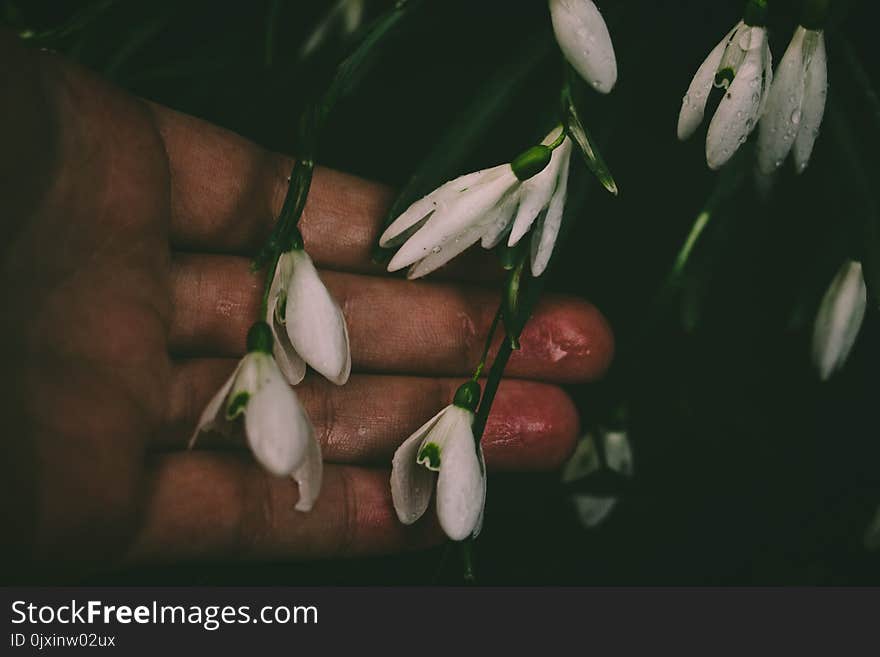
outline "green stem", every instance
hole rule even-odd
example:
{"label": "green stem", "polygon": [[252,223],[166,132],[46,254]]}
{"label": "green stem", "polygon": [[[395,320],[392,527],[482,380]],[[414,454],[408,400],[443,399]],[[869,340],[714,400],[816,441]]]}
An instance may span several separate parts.
{"label": "green stem", "polygon": [[488,333],[480,360],[476,368],[472,377],[472,381],[477,382],[483,372],[493,340],[495,334],[503,313],[503,305],[500,305],[496,312]]}
{"label": "green stem", "polygon": [[[374,23],[361,43],[338,67],[331,83],[324,93],[304,111],[299,124],[300,158],[294,166],[281,212],[269,238],[254,260],[253,269],[258,270],[268,266],[273,272],[285,245],[300,221],[309,193],[314,171],[318,138],[325,122],[336,103],[350,93],[377,53],[376,47],[409,11],[421,4],[425,0],[397,0],[394,6]],[[266,281],[265,300],[272,282],[270,276]]]}
{"label": "green stem", "polygon": [[486,425],[489,413],[505,369],[513,350],[509,339],[505,339],[501,344],[489,372],[478,410],[475,416],[473,427],[474,439],[478,445],[481,441]]}

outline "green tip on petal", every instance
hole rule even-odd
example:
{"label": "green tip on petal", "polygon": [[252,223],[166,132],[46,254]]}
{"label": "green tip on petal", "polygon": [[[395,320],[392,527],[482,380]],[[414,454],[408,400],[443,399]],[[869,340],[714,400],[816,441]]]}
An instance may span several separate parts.
{"label": "green tip on petal", "polygon": [[481,387],[476,381],[468,381],[459,387],[454,396],[453,404],[468,411],[475,412],[480,400],[481,392]]}
{"label": "green tip on petal", "polygon": [[226,416],[228,420],[234,420],[242,413],[247,405],[250,398],[250,394],[243,391],[234,396],[229,402],[226,412]]}
{"label": "green tip on petal", "polygon": [[256,322],[250,329],[247,336],[247,349],[249,353],[254,352],[259,352],[271,354],[273,349],[273,338],[271,329],[267,323],[263,322]]}
{"label": "green tip on petal", "polygon": [[417,462],[429,469],[435,471],[439,470],[441,461],[441,454],[439,446],[435,443],[427,443],[420,450],[417,458]]}
{"label": "green tip on petal", "polygon": [[552,149],[544,145],[538,145],[530,148],[515,158],[511,163],[511,167],[516,177],[521,181],[525,181],[543,171],[550,163],[552,156]]}

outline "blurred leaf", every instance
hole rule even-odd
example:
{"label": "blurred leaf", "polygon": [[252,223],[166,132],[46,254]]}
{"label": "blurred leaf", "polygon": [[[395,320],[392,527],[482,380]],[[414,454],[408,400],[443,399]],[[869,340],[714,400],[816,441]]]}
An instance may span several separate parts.
{"label": "blurred leaf", "polygon": [[578,147],[588,168],[597,178],[604,188],[617,197],[619,192],[618,187],[609,168],[585,126],[573,96],[571,87],[573,79],[571,68],[566,64],[567,78],[563,88],[561,102],[563,119],[566,131]]}

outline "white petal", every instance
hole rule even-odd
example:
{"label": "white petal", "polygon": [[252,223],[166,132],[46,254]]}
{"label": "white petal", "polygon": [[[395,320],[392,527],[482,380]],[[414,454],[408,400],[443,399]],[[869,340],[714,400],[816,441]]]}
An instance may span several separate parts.
{"label": "white petal", "polygon": [[737,24],[710,53],[698,70],[693,79],[683,100],[678,123],[678,139],[684,140],[690,137],[700,125],[703,119],[707,102],[711,92],[716,74],[727,46],[739,27]]}
{"label": "white petal", "polygon": [[731,85],[723,97],[709,127],[706,148],[707,163],[711,169],[715,170],[726,164],[748,137],[756,125],[769,81],[765,79],[766,69],[765,64],[769,52],[766,48],[765,29],[752,27],[751,32],[751,46]]}
{"label": "white petal", "polygon": [[599,470],[601,462],[593,433],[588,433],[579,440],[573,453],[562,469],[561,481],[564,483],[572,483],[583,479]]}
{"label": "white petal", "polygon": [[531,246],[531,267],[532,275],[537,277],[543,274],[550,261],[560,229],[565,207],[568,180],[571,145],[569,140],[557,149],[564,150],[560,169],[558,182],[546,212],[539,220],[539,224],[534,233]]}
{"label": "white petal", "polygon": [[496,246],[509,234],[515,212],[520,203],[522,185],[508,192],[496,208],[487,215],[484,222],[487,227],[483,234],[481,242],[484,249],[491,249]]}
{"label": "white petal", "polygon": [[294,509],[301,511],[310,511],[313,507],[321,489],[323,470],[322,456],[319,443],[312,432],[311,439],[306,442],[306,449],[302,463],[295,469],[291,476],[298,483],[299,493],[299,499]]}
{"label": "white petal", "polygon": [[795,33],[777,69],[775,77],[769,93],[764,113],[760,120],[760,126],[758,144],[758,164],[762,173],[769,174],[779,168],[787,157],[794,143],[801,120],[805,81],[804,58],[804,37],[806,30],[800,26]]}
{"label": "white petal", "polygon": [[415,202],[389,225],[380,238],[379,244],[384,248],[397,246],[407,240],[415,231],[419,229],[430,216],[434,212],[474,186],[488,181],[500,174],[503,166],[482,170],[461,176],[446,183],[421,199]]}
{"label": "white petal", "polygon": [[612,497],[576,494],[572,498],[578,518],[582,526],[588,529],[596,528],[600,524],[610,515],[617,503],[617,499]]}
{"label": "white petal", "polygon": [[539,214],[546,209],[558,184],[561,167],[568,156],[564,149],[570,148],[570,140],[566,137],[562,145],[554,150],[550,163],[542,172],[525,181],[521,187],[521,200],[508,242],[508,246],[515,246],[528,231]]}
{"label": "white petal", "polygon": [[388,265],[388,271],[397,271],[431,255],[437,255],[435,268],[443,264],[478,240],[485,231],[485,217],[504,198],[505,194],[519,183],[508,163],[500,167],[500,174],[459,194],[447,204],[441,204],[424,225],[399,250]]}
{"label": "white petal", "polygon": [[241,366],[240,362],[227,380],[210,401],[202,413],[188,444],[189,449],[193,448],[199,435],[203,432],[215,430],[228,422],[225,416],[225,402],[232,387]]}
{"label": "white petal", "polygon": [[818,136],[824,116],[827,97],[827,59],[824,35],[822,32],[811,32],[807,34],[812,57],[808,50],[805,90],[800,126],[794,145],[794,158],[796,171],[800,173],[805,170],[809,162],[815,142]]}
{"label": "white petal", "polygon": [[478,447],[478,454],[481,470],[483,474],[482,479],[482,498],[483,502],[478,519],[471,535],[474,538],[478,537],[482,530],[484,522],[486,497],[487,497],[487,481],[485,461],[481,443]]}
{"label": "white petal", "polygon": [[612,470],[626,476],[632,476],[634,470],[632,449],[626,432],[622,431],[604,431],[603,435],[605,459],[607,465]]}
{"label": "white petal", "polygon": [[849,261],[842,266],[823,297],[814,325],[813,342],[813,360],[822,380],[826,380],[844,364],[856,341],[865,315],[867,300],[866,287],[860,262]]}
{"label": "white petal", "polygon": [[609,93],[615,85],[617,78],[617,64],[614,49],[607,26],[600,12],[592,0],[550,0],[549,4],[553,26],[557,41],[565,57],[577,72],[596,89],[603,93]]}
{"label": "white petal", "polygon": [[454,424],[441,452],[440,471],[437,484],[437,515],[442,528],[449,538],[460,541],[473,535],[483,511],[485,496],[484,477],[472,431],[473,413],[454,406],[449,409],[448,414],[454,414]]}
{"label": "white petal", "polygon": [[270,327],[274,339],[273,346],[273,354],[279,367],[287,380],[292,385],[296,385],[302,381],[306,372],[306,364],[293,347],[285,329],[276,312],[281,297],[286,298],[292,267],[292,259],[289,253],[283,253],[280,258],[273,279],[269,294],[269,301],[265,320]]}
{"label": "white petal", "polygon": [[461,541],[472,535],[483,512],[483,506],[485,502],[484,473],[481,468],[472,428],[474,417],[473,413],[453,405],[449,410],[449,414],[455,414],[453,428],[441,451],[440,475],[437,479],[437,516],[444,531],[453,541]]}
{"label": "white petal", "polygon": [[434,473],[416,462],[425,437],[450,407],[445,408],[414,432],[395,452],[392,463],[391,484],[392,499],[395,510],[401,522],[408,525],[417,521],[425,512],[430,501],[434,480]]}
{"label": "white petal", "polygon": [[252,394],[245,411],[245,430],[248,442],[256,460],[269,472],[278,476],[288,476],[303,462],[310,442],[314,440],[314,432],[311,423],[297,397],[270,356],[259,354],[264,359],[260,364],[260,381],[258,389]]}
{"label": "white petal", "polygon": [[351,365],[350,348],[346,322],[341,309],[323,283],[309,255],[304,250],[295,250],[290,253],[293,260],[293,270],[288,290],[285,317],[285,327],[292,346],[305,362],[333,383],[341,385],[348,381]]}

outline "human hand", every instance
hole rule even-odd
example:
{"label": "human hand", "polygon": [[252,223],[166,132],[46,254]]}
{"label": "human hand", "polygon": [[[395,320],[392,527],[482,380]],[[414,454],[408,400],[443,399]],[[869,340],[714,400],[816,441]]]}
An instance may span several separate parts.
{"label": "human hand", "polygon": [[[439,281],[413,283],[385,276],[369,259],[390,194],[382,187],[330,170],[318,170],[301,225],[306,244],[348,320],[353,364],[350,383],[340,388],[310,374],[297,391],[316,427],[326,462],[322,493],[311,513],[295,512],[296,483],[266,474],[242,445],[202,441],[195,452],[185,447],[199,414],[243,354],[247,329],[257,318],[263,281],[248,268],[282,203],[292,161],[209,124],[132,97],[55,56],[24,51],[10,38],[0,35],[0,56],[12,64],[0,76],[10,93],[0,129],[7,145],[0,157],[0,225],[8,239],[2,250],[2,416],[2,500],[8,568],[29,564],[44,578],[134,563],[199,559],[284,559],[383,553],[423,546],[443,539],[432,518],[406,528],[398,522],[391,503],[388,466],[395,447],[446,403],[477,360],[497,305],[497,294],[481,287],[466,261],[452,266]],[[568,454],[579,431],[576,409],[559,385],[600,377],[610,361],[613,341],[606,322],[593,306],[575,299],[548,296],[527,325],[494,405],[483,442],[489,470],[555,469]]]}

